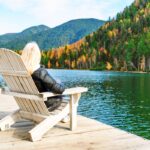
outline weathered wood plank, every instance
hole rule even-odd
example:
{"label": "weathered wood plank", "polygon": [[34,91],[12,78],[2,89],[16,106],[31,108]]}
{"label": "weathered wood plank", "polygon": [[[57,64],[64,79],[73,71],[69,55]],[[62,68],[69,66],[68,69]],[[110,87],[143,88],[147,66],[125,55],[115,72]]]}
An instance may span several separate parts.
{"label": "weathered wood plank", "polygon": [[80,87],[77,87],[73,88],[65,89],[65,91],[61,94],[57,94],[49,92],[44,92],[40,93],[43,98],[51,97],[61,95],[70,95],[74,94],[83,93],[88,91],[88,88]]}
{"label": "weathered wood plank", "polygon": [[16,122],[18,120],[19,120],[20,117],[18,112],[20,111],[18,110],[14,112],[0,120],[0,130],[3,131],[10,128],[10,126]]}
{"label": "weathered wood plank", "polygon": [[[66,124],[61,123],[56,126],[49,131],[44,137],[42,140],[37,142],[33,143],[27,140],[27,131],[29,131],[33,126],[33,124],[26,121],[23,121],[15,125],[18,127],[15,129],[11,129],[7,132],[0,132],[0,150],[10,150],[23,149],[25,148],[29,150],[50,150],[48,149],[54,150],[58,150],[62,149],[67,150],[85,150],[89,149],[96,150],[131,150],[149,150],[150,145],[150,141],[137,136],[126,132],[121,130],[94,120],[80,116],[78,116],[78,126],[77,130],[71,131],[66,129],[69,128],[69,123],[64,123]],[[1,95],[0,96],[0,111],[4,113],[7,112],[12,111],[18,108],[13,98],[9,96]]]}
{"label": "weathered wood plank", "polygon": [[19,113],[22,118],[26,119],[37,122],[38,123],[42,121],[48,117],[46,116],[44,116],[39,114],[26,112],[24,111],[20,111]]}
{"label": "weathered wood plank", "polygon": [[29,131],[29,134],[32,141],[37,141],[41,139],[41,138],[46,132],[60,121],[62,120],[62,118],[66,116],[69,112],[69,105],[65,105],[67,106],[59,113],[55,115],[51,115],[49,116],[44,120],[36,126],[36,127]]}
{"label": "weathered wood plank", "polygon": [[78,102],[81,96],[81,92],[80,94],[75,94],[71,95],[70,106],[70,129],[73,130],[77,127],[77,110]]}
{"label": "weathered wood plank", "polygon": [[2,89],[1,94],[12,96],[23,98],[32,99],[33,100],[40,101],[44,101],[42,98],[37,95],[30,94],[20,93],[8,91],[6,91]]}
{"label": "weathered wood plank", "polygon": [[86,91],[89,89],[81,87],[77,87],[75,88],[71,88],[67,89],[61,94],[56,94],[49,92],[43,92],[35,95],[31,94],[18,93],[7,91],[2,91],[2,94],[6,94],[7,95],[19,97],[32,99],[35,100],[41,100],[45,99],[45,101],[47,97],[52,97],[60,95],[66,95],[79,94],[84,92],[88,92]]}
{"label": "weathered wood plank", "polygon": [[9,70],[9,71],[0,70],[0,72],[2,75],[13,76],[19,76],[17,75],[24,77],[29,77],[29,73],[28,75],[27,72],[23,71],[15,71],[13,72]]}
{"label": "weathered wood plank", "polygon": [[[90,149],[97,150],[101,149],[102,150],[134,150],[132,149],[139,150],[149,150],[150,142],[139,137],[128,133],[117,129],[112,127],[98,122],[81,116],[78,116],[79,128],[75,131],[71,132],[62,127],[65,124],[60,124],[60,126],[57,126],[48,132],[42,140],[34,143],[32,143],[26,140],[26,137],[22,136],[27,130],[26,128],[22,133],[21,131],[15,132],[16,135],[16,133],[19,135],[14,137],[14,132],[15,131],[10,131],[5,133],[2,140],[0,139],[1,148],[4,150],[13,149],[23,149],[24,147],[29,150],[50,150],[48,149],[54,150],[58,150],[62,149],[67,150],[85,150]],[[1,133],[3,132],[0,132],[0,138],[2,137]]]}

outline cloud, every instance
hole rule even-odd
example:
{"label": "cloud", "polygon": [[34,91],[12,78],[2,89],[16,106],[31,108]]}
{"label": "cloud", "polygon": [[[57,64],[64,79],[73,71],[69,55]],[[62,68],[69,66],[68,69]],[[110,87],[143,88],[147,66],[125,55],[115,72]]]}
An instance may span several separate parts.
{"label": "cloud", "polygon": [[[35,19],[42,21],[40,22],[45,22],[51,26],[55,26],[72,19],[83,18],[96,18],[104,20],[107,20],[110,15],[112,17],[115,16],[118,10],[121,11],[122,8],[123,10],[123,6],[121,9],[115,9],[123,2],[119,0],[109,0],[105,1],[101,0],[73,0],[75,1],[67,0],[46,0],[40,1],[42,0],[37,0],[36,7],[35,7],[29,11],[28,11],[31,15],[35,17]],[[134,0],[130,0],[131,3]]]}
{"label": "cloud", "polygon": [[[13,24],[17,24],[24,27],[23,23],[28,24],[30,24],[30,26],[34,25],[43,24],[53,27],[70,20],[80,18],[95,18],[105,20],[107,20],[110,15],[112,17],[116,15],[116,13],[121,11],[127,5],[131,4],[134,0],[106,0],[108,1],[100,0],[49,0],[0,0],[0,12],[4,9],[11,14],[14,14],[13,19],[14,17],[14,21],[10,22]],[[8,13],[3,13],[4,16],[5,16],[6,20],[10,20],[10,15],[6,14]],[[23,20],[22,23],[18,21]],[[0,18],[2,14],[2,13],[0,13]],[[7,26],[9,26],[8,23]]]}
{"label": "cloud", "polygon": [[23,9],[28,5],[29,0],[0,0],[0,5],[2,5],[8,9],[14,11],[22,10]]}

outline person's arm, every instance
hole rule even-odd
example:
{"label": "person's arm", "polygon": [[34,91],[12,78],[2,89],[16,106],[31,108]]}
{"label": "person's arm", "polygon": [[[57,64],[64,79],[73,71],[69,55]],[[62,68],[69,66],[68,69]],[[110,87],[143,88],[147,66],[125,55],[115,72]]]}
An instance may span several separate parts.
{"label": "person's arm", "polygon": [[40,78],[44,84],[44,86],[52,92],[59,94],[62,94],[64,92],[65,88],[62,84],[56,82],[48,72],[46,69],[41,69],[40,73],[39,77],[40,75]]}

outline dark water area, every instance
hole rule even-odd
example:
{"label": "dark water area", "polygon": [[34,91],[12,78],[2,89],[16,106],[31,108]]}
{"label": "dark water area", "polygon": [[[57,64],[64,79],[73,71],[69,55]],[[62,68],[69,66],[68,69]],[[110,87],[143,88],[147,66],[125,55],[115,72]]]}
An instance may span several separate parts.
{"label": "dark water area", "polygon": [[150,81],[150,74],[139,74],[114,72],[92,71],[67,70],[49,70],[50,74],[57,79],[60,79],[64,84],[67,87],[83,86],[89,89],[87,93],[83,94],[80,100],[78,109],[78,113],[84,116],[100,121],[113,126],[146,138],[150,139]]}

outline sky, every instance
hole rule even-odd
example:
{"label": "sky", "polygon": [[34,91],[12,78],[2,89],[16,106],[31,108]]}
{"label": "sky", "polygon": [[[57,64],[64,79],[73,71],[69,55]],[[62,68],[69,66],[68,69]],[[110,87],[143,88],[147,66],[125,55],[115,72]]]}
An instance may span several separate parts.
{"label": "sky", "polygon": [[115,17],[117,13],[122,11],[125,7],[130,5],[134,0],[0,0],[0,34],[19,32],[29,27],[43,24],[48,26],[50,27],[54,27],[73,19],[86,18],[94,18],[102,20],[108,20],[109,16],[112,17],[110,18]]}

